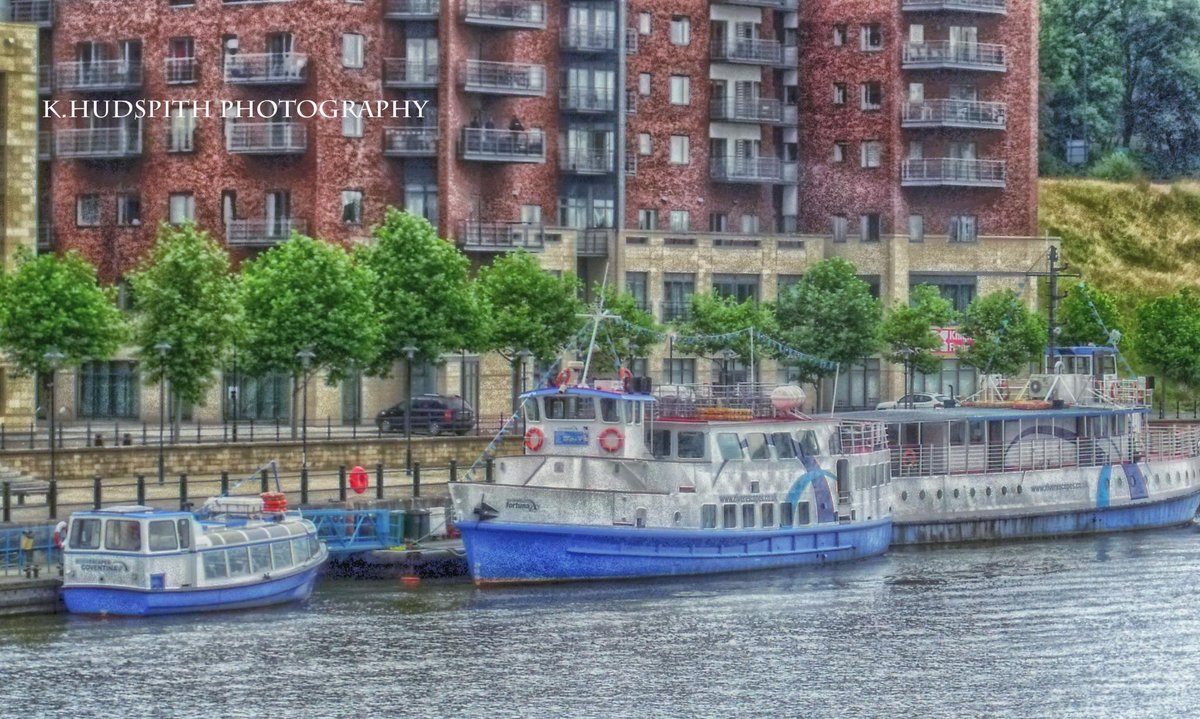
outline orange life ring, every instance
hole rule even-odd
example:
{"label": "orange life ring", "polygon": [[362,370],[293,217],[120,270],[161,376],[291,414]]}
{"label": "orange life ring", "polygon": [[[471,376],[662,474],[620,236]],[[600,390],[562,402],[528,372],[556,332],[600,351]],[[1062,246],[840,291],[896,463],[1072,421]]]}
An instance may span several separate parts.
{"label": "orange life ring", "polygon": [[564,387],[570,381],[571,371],[569,368],[565,368],[555,377],[554,385],[560,388]]}
{"label": "orange life ring", "polygon": [[917,455],[914,449],[910,448],[906,448],[902,454],[901,462],[903,467],[911,467],[917,463]]}
{"label": "orange life ring", "polygon": [[529,451],[536,452],[544,445],[544,434],[538,427],[532,427],[525,432],[524,441],[524,445]]}
{"label": "orange life ring", "polygon": [[601,433],[598,440],[600,448],[609,453],[614,453],[620,450],[623,446],[624,438],[620,431],[614,428],[608,428]]}

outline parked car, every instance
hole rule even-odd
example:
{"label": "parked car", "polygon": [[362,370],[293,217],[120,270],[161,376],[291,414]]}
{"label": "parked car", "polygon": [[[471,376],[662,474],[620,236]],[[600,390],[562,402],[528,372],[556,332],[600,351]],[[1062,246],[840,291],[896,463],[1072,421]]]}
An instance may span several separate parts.
{"label": "parked car", "polygon": [[912,393],[894,401],[882,402],[876,405],[876,410],[901,409],[919,409],[940,408],[948,406],[957,406],[957,400],[947,395],[923,393]]}
{"label": "parked car", "polygon": [[405,412],[409,412],[411,430],[415,433],[427,433],[434,436],[447,432],[451,432],[461,435],[465,434],[474,426],[475,420],[472,408],[461,397],[435,394],[416,395],[407,402],[402,402],[380,412],[376,418],[376,425],[383,432],[405,432]]}

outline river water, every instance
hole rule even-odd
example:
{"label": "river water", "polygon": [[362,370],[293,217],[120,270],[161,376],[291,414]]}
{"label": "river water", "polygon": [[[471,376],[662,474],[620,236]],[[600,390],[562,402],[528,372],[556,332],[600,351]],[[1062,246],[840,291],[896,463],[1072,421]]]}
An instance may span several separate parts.
{"label": "river water", "polygon": [[696,717],[719,716],[866,717],[1183,717],[1200,715],[1200,534],[1190,528],[1039,542],[896,550],[879,559],[822,569],[651,581],[477,589],[464,582],[428,582],[411,588],[399,582],[324,581],[308,605],[207,616],[141,620],[52,617],[0,620],[0,716],[327,717]]}

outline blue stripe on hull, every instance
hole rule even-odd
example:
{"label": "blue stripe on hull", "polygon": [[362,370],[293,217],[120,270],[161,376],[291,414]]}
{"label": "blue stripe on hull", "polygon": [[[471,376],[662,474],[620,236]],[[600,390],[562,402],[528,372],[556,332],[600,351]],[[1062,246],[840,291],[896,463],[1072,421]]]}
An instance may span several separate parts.
{"label": "blue stripe on hull", "polygon": [[146,616],[194,612],[227,610],[265,606],[303,600],[310,596],[322,565],[317,565],[294,575],[244,586],[206,589],[153,591],[112,587],[72,587],[62,589],[64,602],[70,613],[132,616]]}
{"label": "blue stripe on hull", "polygon": [[1200,493],[1163,501],[1059,513],[971,520],[906,523],[894,523],[892,541],[893,545],[947,543],[973,541],[988,541],[1113,532],[1165,527],[1183,524],[1192,520],[1200,503]]}
{"label": "blue stripe on hull", "polygon": [[720,530],[660,530],[464,521],[456,524],[463,536],[472,578],[481,583],[555,581],[685,575],[741,571],[820,564],[845,561],[881,554],[887,549],[892,530],[891,519],[773,531]]}

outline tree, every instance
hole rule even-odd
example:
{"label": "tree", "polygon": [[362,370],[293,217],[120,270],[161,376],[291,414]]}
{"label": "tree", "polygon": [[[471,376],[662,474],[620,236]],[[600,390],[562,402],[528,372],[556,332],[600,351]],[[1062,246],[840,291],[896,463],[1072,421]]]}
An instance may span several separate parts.
{"label": "tree", "polygon": [[749,365],[752,357],[775,356],[773,349],[760,343],[752,346],[750,333],[743,331],[751,328],[768,335],[776,335],[778,330],[771,306],[760,304],[751,297],[739,302],[734,298],[711,292],[692,295],[689,318],[678,326],[679,338],[674,341],[676,349],[685,353],[695,354],[711,359],[719,359],[726,349]]}
{"label": "tree", "polygon": [[[610,285],[603,289],[604,311],[617,316],[620,321],[606,321],[602,323],[598,337],[602,345],[596,350],[602,358],[615,354],[614,361],[621,366],[628,367],[634,359],[646,357],[649,352],[662,338],[662,329],[649,312],[641,308],[633,295],[616,289]],[[597,285],[597,295],[601,291]]]}
{"label": "tree", "polygon": [[1153,299],[1141,304],[1136,311],[1136,331],[1133,337],[1134,348],[1141,359],[1161,372],[1167,379],[1194,387],[1200,380],[1200,295],[1191,289],[1185,288],[1172,295]]}
{"label": "tree", "polygon": [[542,361],[552,361],[571,340],[584,322],[579,316],[585,309],[577,297],[578,284],[573,274],[566,273],[560,278],[543,270],[534,255],[523,250],[503,256],[480,270],[476,288],[491,314],[485,348],[495,350],[511,362],[518,351],[526,350]]}
{"label": "tree", "polygon": [[1069,288],[1058,309],[1058,315],[1061,330],[1055,343],[1061,346],[1078,346],[1091,344],[1105,346],[1110,344],[1110,332],[1114,330],[1122,334],[1125,328],[1115,301],[1112,296],[1085,283],[1081,282]]}
{"label": "tree", "polygon": [[[292,406],[296,407],[303,380],[323,370],[329,382],[338,381],[354,369],[370,366],[379,348],[381,332],[370,294],[373,279],[369,270],[355,263],[343,248],[295,233],[290,239],[245,264],[241,274],[240,294],[245,320],[245,336],[239,361],[248,374],[257,375],[273,372],[288,373],[293,377]],[[298,353],[306,349],[313,353],[307,374]],[[292,412],[293,437],[295,432],[297,413]]]}
{"label": "tree", "polygon": [[[133,339],[142,358],[143,378],[150,385],[169,378],[172,391],[180,401],[176,403],[177,418],[183,403],[200,404],[216,378],[215,372],[230,347],[234,334],[241,321],[235,281],[231,273],[229,256],[221,246],[189,223],[181,226],[160,225],[156,245],[129,277],[137,309]],[[170,349],[163,357],[155,347],[161,343],[170,344]]]}
{"label": "tree", "polygon": [[910,293],[910,303],[893,307],[886,315],[881,325],[880,336],[887,349],[884,356],[888,361],[904,365],[906,382],[911,387],[914,373],[931,374],[937,372],[943,359],[933,353],[942,346],[941,337],[931,328],[944,326],[955,321],[957,316],[950,301],[942,297],[938,289],[930,285],[922,284],[913,287]]}
{"label": "tree", "polygon": [[[877,349],[881,310],[879,302],[871,296],[869,285],[857,277],[854,265],[842,258],[835,257],[818,262],[795,285],[782,295],[776,308],[776,315],[783,341],[801,352],[844,367],[874,353]],[[786,363],[797,367],[803,379],[814,381],[835,371],[815,363],[797,359],[784,359]]]}
{"label": "tree", "polygon": [[464,348],[475,349],[483,344],[485,314],[468,277],[469,261],[456,247],[437,236],[435,229],[424,218],[389,207],[382,224],[373,230],[376,243],[358,250],[358,262],[371,270],[372,281],[371,294],[381,330],[381,344],[372,374],[384,374],[398,360],[406,356],[401,348],[410,345],[417,348],[416,357],[433,362],[447,352]]}
{"label": "tree", "polygon": [[[58,256],[51,254],[33,256],[24,250],[18,250],[16,270],[4,275],[0,288],[0,347],[20,374],[48,374],[53,366],[74,366],[91,359],[109,359],[119,348],[127,332],[124,319],[115,305],[115,289],[99,287],[95,268],[74,251]],[[51,351],[56,351],[64,355],[60,362],[52,362],[44,356]]]}
{"label": "tree", "polygon": [[973,344],[958,353],[961,359],[984,374],[1001,374],[1013,376],[1020,374],[1030,362],[1037,360],[1045,352],[1047,341],[1047,328],[1045,319],[1026,308],[1013,290],[1003,290],[974,298],[968,307],[959,328],[960,333],[973,340]]}

